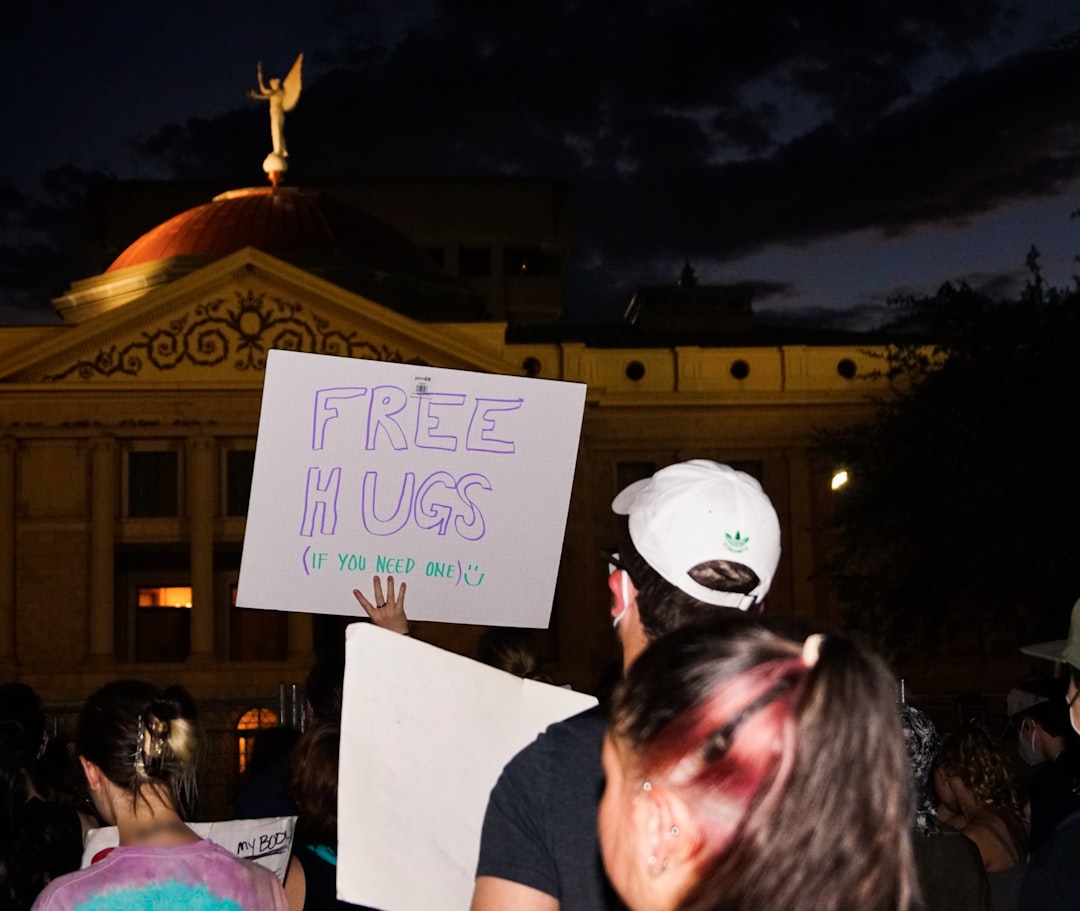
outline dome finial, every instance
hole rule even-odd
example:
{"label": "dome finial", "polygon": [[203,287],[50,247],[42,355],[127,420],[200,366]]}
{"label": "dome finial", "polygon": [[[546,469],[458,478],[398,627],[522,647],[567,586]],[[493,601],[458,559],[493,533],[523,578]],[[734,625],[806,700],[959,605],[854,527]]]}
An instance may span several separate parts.
{"label": "dome finial", "polygon": [[269,86],[264,82],[261,61],[257,65],[258,91],[250,90],[247,95],[255,100],[268,100],[271,125],[272,150],[263,163],[263,169],[268,175],[271,183],[276,189],[287,167],[288,154],[284,137],[285,114],[293,109],[298,101],[301,91],[303,54],[300,53],[284,80],[273,78],[269,80]]}

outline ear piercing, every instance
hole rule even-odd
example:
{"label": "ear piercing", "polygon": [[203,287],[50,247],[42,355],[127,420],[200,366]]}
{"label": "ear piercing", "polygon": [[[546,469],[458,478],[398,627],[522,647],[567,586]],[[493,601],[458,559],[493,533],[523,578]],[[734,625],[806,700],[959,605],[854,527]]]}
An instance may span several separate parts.
{"label": "ear piercing", "polygon": [[664,873],[668,869],[669,863],[667,859],[658,864],[658,858],[654,855],[650,855],[647,860],[647,864],[650,872],[650,876],[657,877]]}

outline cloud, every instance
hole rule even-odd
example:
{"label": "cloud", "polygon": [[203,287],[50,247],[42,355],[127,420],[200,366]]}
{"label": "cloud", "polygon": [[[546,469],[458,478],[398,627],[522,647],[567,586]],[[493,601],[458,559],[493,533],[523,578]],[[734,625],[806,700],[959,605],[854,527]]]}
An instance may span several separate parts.
{"label": "cloud", "polygon": [[1026,270],[1017,269],[1008,271],[995,273],[986,273],[982,272],[961,276],[959,280],[964,282],[970,286],[978,293],[995,300],[1002,300],[1015,299],[1029,281],[1031,276]]}
{"label": "cloud", "polygon": [[[663,4],[610,0],[517,5],[447,1],[412,5],[408,18],[377,2],[336,10],[333,41],[310,52],[323,74],[305,85],[300,104],[286,119],[293,182],[356,177],[538,175],[572,184],[578,236],[571,276],[572,307],[618,314],[635,284],[654,279],[652,263],[704,260],[728,262],[776,243],[804,244],[866,228],[899,234],[930,223],[961,222],[1021,198],[1054,192],[1080,172],[1080,42],[1060,40],[1080,24],[1080,14],[1045,0],[976,3],[815,5],[790,0],[721,5],[712,0],[676,0]],[[260,164],[268,148],[265,106],[252,103],[219,116],[189,119],[133,139],[133,147],[151,167],[163,166],[179,179],[262,181]],[[1037,50],[1022,33],[1039,30]]]}
{"label": "cloud", "polygon": [[886,301],[866,301],[854,306],[841,309],[818,306],[803,307],[796,310],[781,308],[755,308],[755,321],[762,326],[780,326],[792,329],[828,330],[847,333],[851,332],[862,333],[877,329],[897,315],[895,310]]}

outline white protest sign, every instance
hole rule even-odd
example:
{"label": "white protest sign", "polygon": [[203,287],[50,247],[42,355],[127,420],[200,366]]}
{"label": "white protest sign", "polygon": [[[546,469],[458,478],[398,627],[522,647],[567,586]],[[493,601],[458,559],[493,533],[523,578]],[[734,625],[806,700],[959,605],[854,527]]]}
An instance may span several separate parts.
{"label": "white protest sign", "polygon": [[389,911],[467,911],[472,895],[483,818],[490,791],[505,763],[549,725],[594,706],[595,698],[558,687],[520,678],[416,640],[366,624],[353,624],[347,628],[338,803],[339,832],[337,890],[343,900]]}
{"label": "white protest sign", "polygon": [[[283,882],[289,863],[296,820],[295,816],[196,823],[187,824],[199,836],[212,842],[242,858],[250,860],[269,869]],[[118,829],[114,826],[89,829],[84,839],[84,848],[81,867],[88,867],[103,852],[118,846]]]}
{"label": "white protest sign", "polygon": [[361,612],[351,593],[353,587],[369,592],[372,575],[391,575],[408,585],[407,607],[410,618],[506,626],[544,627],[548,624],[566,522],[584,402],[585,385],[275,350],[269,353],[237,598],[237,606],[349,615]]}

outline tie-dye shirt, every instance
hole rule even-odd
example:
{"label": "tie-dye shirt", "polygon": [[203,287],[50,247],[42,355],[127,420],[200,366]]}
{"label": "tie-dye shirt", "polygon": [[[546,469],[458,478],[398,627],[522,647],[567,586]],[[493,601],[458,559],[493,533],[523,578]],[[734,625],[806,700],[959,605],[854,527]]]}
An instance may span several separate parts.
{"label": "tie-dye shirt", "polygon": [[273,873],[248,861],[242,860],[212,842],[204,840],[185,845],[155,846],[121,846],[110,852],[105,859],[86,868],[58,878],[48,885],[35,902],[32,911],[288,911],[288,904],[281,886]]}

